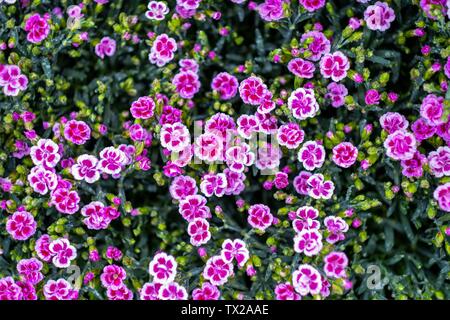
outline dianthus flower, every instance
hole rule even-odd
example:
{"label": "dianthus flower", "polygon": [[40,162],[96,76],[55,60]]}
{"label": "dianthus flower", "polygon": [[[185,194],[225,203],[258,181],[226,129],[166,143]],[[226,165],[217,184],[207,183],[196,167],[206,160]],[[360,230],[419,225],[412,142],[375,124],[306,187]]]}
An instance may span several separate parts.
{"label": "dianthus flower", "polygon": [[306,170],[311,171],[322,166],[325,160],[325,150],[323,146],[315,141],[306,141],[298,152],[298,158],[301,163]]}
{"label": "dianthus flower", "polygon": [[116,51],[116,41],[113,39],[109,37],[103,37],[100,41],[95,47],[95,51],[96,55],[102,59],[106,58],[105,57],[105,56],[109,56],[110,57],[114,55]]}
{"label": "dianthus flower", "polygon": [[19,67],[15,65],[6,65],[0,64],[0,87],[3,87],[3,93],[8,96],[16,96],[22,91],[26,90],[28,85],[28,80],[27,76],[23,75]]}
{"label": "dianthus flower", "polygon": [[324,266],[324,270],[325,274],[329,277],[336,278],[342,278],[346,277],[346,273],[345,268],[347,267],[348,263],[348,259],[344,252],[332,252],[325,256],[324,261],[325,265]]}
{"label": "dianthus flower", "polygon": [[233,265],[225,260],[222,256],[212,256],[207,262],[205,267],[203,271],[203,277],[207,280],[209,280],[212,285],[219,286],[225,284],[228,280],[228,279],[233,273]]}
{"label": "dianthus flower", "polygon": [[13,215],[8,216],[6,224],[6,231],[11,235],[13,239],[22,241],[28,239],[34,235],[36,231],[37,224],[33,216],[29,212],[25,211],[16,211]]}
{"label": "dianthus flower", "polygon": [[291,111],[296,119],[303,120],[307,118],[311,118],[315,116],[319,110],[319,106],[316,100],[314,93],[312,89],[299,88],[292,92],[288,100],[288,106]]}
{"label": "dianthus flower", "polygon": [[364,13],[364,19],[369,29],[374,30],[385,31],[390,28],[391,24],[395,19],[395,13],[393,9],[389,7],[387,3],[378,1],[375,4],[368,7],[367,8]]}
{"label": "dianthus flower", "polygon": [[358,154],[358,149],[349,142],[342,142],[334,147],[333,150],[333,155],[332,159],[334,163],[340,167],[345,168],[347,168],[354,164],[357,158]]}
{"label": "dianthus flower", "polygon": [[65,139],[73,143],[78,145],[82,145],[86,143],[90,138],[91,133],[91,129],[90,128],[84,121],[70,120],[64,126],[64,135]]}
{"label": "dianthus flower", "polygon": [[248,210],[248,218],[247,220],[250,225],[255,228],[260,230],[264,230],[268,228],[268,227],[272,225],[274,218],[270,211],[269,207],[263,204],[256,204],[251,206]]}
{"label": "dianthus flower", "polygon": [[414,155],[416,151],[417,147],[417,143],[414,135],[406,131],[398,130],[388,136],[384,143],[384,147],[386,148],[386,152],[388,156],[395,160],[406,160],[411,159]]}
{"label": "dianthus flower", "polygon": [[307,264],[301,264],[298,268],[292,275],[292,280],[294,288],[301,296],[305,296],[309,294],[313,295],[317,294],[321,291],[322,285],[322,278],[319,272],[313,267]]}
{"label": "dianthus flower", "polygon": [[24,28],[27,33],[27,40],[32,43],[37,44],[41,42],[47,38],[50,32],[50,28],[47,16],[42,17],[41,15],[36,13],[30,16],[25,22]]}
{"label": "dianthus flower", "polygon": [[170,283],[174,281],[176,275],[177,263],[174,257],[163,252],[158,252],[153,258],[149,265],[149,272],[152,277],[153,275],[153,281],[156,283],[162,283],[160,284]]}
{"label": "dianthus flower", "polygon": [[214,77],[211,83],[212,89],[216,91],[220,94],[220,98],[223,100],[228,100],[232,98],[236,95],[239,84],[237,78],[233,76],[226,72],[221,72]]}
{"label": "dianthus flower", "polygon": [[320,63],[320,69],[321,73],[324,78],[331,78],[334,82],[338,82],[343,79],[347,76],[347,72],[350,67],[350,63],[347,57],[340,51],[337,51],[331,54],[327,54],[322,57]]}

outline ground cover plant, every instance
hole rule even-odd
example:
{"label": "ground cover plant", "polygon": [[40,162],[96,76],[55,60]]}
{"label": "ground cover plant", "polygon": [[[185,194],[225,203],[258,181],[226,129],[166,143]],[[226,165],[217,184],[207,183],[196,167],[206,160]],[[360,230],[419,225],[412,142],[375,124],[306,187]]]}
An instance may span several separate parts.
{"label": "ground cover plant", "polygon": [[100,299],[121,300],[376,299],[449,299],[450,173],[450,0],[182,0],[170,1],[106,0],[0,0],[0,289],[0,300],[83,300]]}

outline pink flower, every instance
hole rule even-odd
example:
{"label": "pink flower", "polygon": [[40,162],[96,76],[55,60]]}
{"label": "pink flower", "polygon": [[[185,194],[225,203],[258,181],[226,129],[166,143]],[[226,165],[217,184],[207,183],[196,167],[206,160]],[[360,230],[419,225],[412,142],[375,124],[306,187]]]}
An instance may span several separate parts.
{"label": "pink flower", "polygon": [[290,122],[286,124],[279,127],[277,134],[277,140],[280,145],[285,146],[289,149],[294,149],[298,148],[301,143],[302,143],[304,139],[305,133],[300,127],[297,123]]}
{"label": "pink flower", "polygon": [[127,158],[125,153],[119,149],[112,147],[106,147],[100,152],[99,157],[100,155],[100,160],[98,164],[98,168],[103,172],[111,175],[118,174],[122,171],[122,167],[126,162]]}
{"label": "pink flower", "polygon": [[299,175],[294,178],[293,184],[296,191],[298,193],[302,195],[308,195],[308,190],[309,188],[307,184],[307,181],[312,174],[306,171],[303,171],[299,173]]}
{"label": "pink flower", "polygon": [[341,241],[345,239],[345,235],[344,234],[348,231],[349,227],[347,223],[340,217],[331,216],[327,216],[324,220],[324,225],[326,226],[327,230],[329,233],[328,237],[326,239],[328,243],[333,244],[339,241]]}
{"label": "pink flower", "polygon": [[317,219],[319,215],[319,211],[313,207],[307,206],[303,206],[298,208],[296,212],[295,218],[292,223],[294,229],[298,234],[304,230],[314,230],[312,229],[318,230],[320,227],[320,223]]}
{"label": "pink flower", "polygon": [[105,56],[109,56],[110,57],[114,55],[116,51],[116,41],[113,39],[109,37],[103,37],[100,41],[95,47],[95,51],[96,55],[102,59],[106,58],[105,57]]}
{"label": "pink flower", "polygon": [[62,213],[71,215],[75,213],[79,210],[79,206],[80,198],[77,192],[63,187],[59,187],[51,193],[50,204],[55,205],[57,211]]}
{"label": "pink flower", "polygon": [[90,229],[97,230],[106,229],[111,221],[111,219],[106,215],[104,209],[104,204],[98,201],[96,201],[84,206],[81,210],[82,216],[87,217],[82,222]]}
{"label": "pink flower", "polygon": [[159,283],[163,284],[170,283],[174,281],[176,275],[177,263],[172,255],[168,255],[164,252],[158,252],[153,258],[149,265],[149,272],[153,279],[155,283]]}
{"label": "pink flower", "polygon": [[165,2],[159,1],[150,1],[147,6],[148,10],[145,14],[146,17],[151,20],[155,20],[159,21],[164,20],[165,16],[169,13],[169,9],[166,4]]}
{"label": "pink flower", "polygon": [[186,289],[182,286],[175,282],[171,282],[173,283],[169,283],[162,285],[162,286],[158,292],[158,296],[160,300],[187,300],[188,296]]}
{"label": "pink flower", "polygon": [[65,124],[64,129],[64,135],[65,139],[73,143],[78,145],[82,145],[86,143],[90,138],[91,133],[91,129],[89,127],[84,121],[70,120]]}
{"label": "pink flower", "polygon": [[245,174],[239,172],[233,171],[228,168],[226,168],[223,173],[225,174],[227,181],[227,186],[225,190],[225,194],[228,195],[238,195],[245,189],[245,185],[244,182],[246,178]]}
{"label": "pink flower", "polygon": [[133,299],[133,295],[132,291],[128,288],[127,288],[125,284],[122,284],[120,287],[116,288],[111,287],[107,288],[107,294],[108,300],[131,300]]}
{"label": "pink flower", "polygon": [[341,51],[337,51],[332,54],[327,54],[323,56],[320,62],[320,69],[321,73],[324,78],[331,78],[334,82],[338,82],[343,79],[347,76],[347,72],[350,68],[350,64],[348,59]]}
{"label": "pink flower", "polygon": [[388,136],[384,143],[384,147],[386,148],[386,154],[390,157],[395,160],[407,160],[411,159],[414,155],[416,151],[417,147],[417,143],[414,135],[406,131],[400,130],[396,131]]}
{"label": "pink flower", "polygon": [[21,74],[21,71],[19,67],[15,65],[4,65],[0,64],[0,87],[3,87],[3,91],[6,96],[18,96],[19,92],[27,89],[28,79],[25,75]]}
{"label": "pink flower", "polygon": [[194,152],[195,156],[201,160],[209,162],[213,162],[218,160],[222,160],[223,156],[223,146],[224,142],[223,142],[221,137],[213,133],[208,132],[203,134],[202,134],[196,138],[194,148]]}
{"label": "pink flower", "polygon": [[184,124],[178,122],[173,124],[164,124],[161,129],[160,136],[161,146],[171,151],[175,152],[179,152],[185,149],[191,143],[191,139],[190,134],[187,128]]}
{"label": "pink flower", "polygon": [[226,139],[228,130],[229,131],[234,131],[236,127],[234,120],[232,117],[223,113],[217,113],[211,117],[205,124],[205,131],[208,132],[212,132],[222,137],[222,139]]}
{"label": "pink flower", "polygon": [[110,288],[116,290],[122,287],[123,286],[123,282],[126,278],[127,275],[125,269],[117,265],[113,264],[104,267],[101,275],[100,278],[102,285],[106,288]]}
{"label": "pink flower", "polygon": [[47,38],[50,32],[50,27],[46,18],[47,17],[41,17],[41,15],[36,13],[30,16],[25,22],[24,28],[27,33],[27,40],[32,43],[37,44],[41,42]]}
{"label": "pink flower", "polygon": [[21,259],[17,265],[17,270],[19,274],[22,278],[25,281],[33,285],[37,284],[44,279],[44,275],[40,272],[42,270],[43,266],[42,262],[35,258],[30,258],[32,259]]}
{"label": "pink flower", "polygon": [[63,279],[55,280],[50,280],[44,285],[43,290],[44,295],[46,300],[76,300],[78,297],[78,292],[72,288],[69,282]]}
{"label": "pink flower", "polygon": [[326,1],[324,0],[300,0],[300,3],[307,11],[312,12],[316,11],[325,6]]}
{"label": "pink flower", "polygon": [[163,285],[159,283],[155,283],[151,282],[152,283],[145,283],[140,291],[140,299],[143,300],[159,300],[158,295],[159,290],[162,286]]}
{"label": "pink flower", "polygon": [[348,259],[345,253],[341,252],[332,252],[325,256],[324,261],[325,265],[324,266],[324,270],[325,274],[329,277],[336,278],[344,278],[346,277],[346,273],[345,268],[347,267],[348,263]]}
{"label": "pink flower", "polygon": [[59,268],[66,268],[71,265],[71,261],[75,259],[77,255],[77,251],[75,247],[71,245],[68,239],[64,238],[60,238],[51,242],[49,246],[49,249],[53,256],[52,261],[55,266]]}
{"label": "pink flower", "polygon": [[325,36],[322,32],[316,31],[311,31],[302,35],[300,42],[303,46],[307,41],[307,51],[312,55],[307,58],[313,61],[318,61],[324,55],[330,52],[331,45],[329,40]]}
{"label": "pink flower", "polygon": [[[29,300],[29,301],[33,300],[37,300],[37,297],[36,290],[32,283],[25,281],[18,281],[16,284],[20,287],[21,291],[21,300]],[[1,301],[1,297],[0,295],[0,299]]]}
{"label": "pink flower", "polygon": [[295,289],[301,296],[305,296],[309,294],[316,295],[321,291],[322,285],[322,278],[320,274],[316,269],[311,266],[307,264],[303,264],[298,267],[298,269],[293,273],[292,278],[293,285]]}
{"label": "pink flower", "polygon": [[156,106],[154,101],[151,97],[147,96],[144,96],[139,98],[131,104],[131,108],[130,109],[132,116],[136,119],[149,119],[154,115],[154,111]]}
{"label": "pink flower", "polygon": [[180,200],[179,207],[179,212],[186,221],[191,222],[197,218],[201,218],[205,219],[211,217],[210,208],[206,205],[207,201],[206,198],[200,195],[187,195],[184,199]]}
{"label": "pink flower", "polygon": [[258,10],[262,19],[269,22],[272,21],[276,21],[281,19],[284,17],[283,10],[283,1],[281,0],[265,0],[262,4],[258,6]]}
{"label": "pink flower", "polygon": [[4,278],[0,278],[0,300],[21,300],[22,294],[22,290],[20,286],[16,283],[12,277],[9,276]]}
{"label": "pink flower", "polygon": [[267,91],[267,86],[263,82],[261,78],[252,76],[240,82],[239,90],[240,96],[244,103],[254,105],[259,105],[262,101]]}
{"label": "pink flower", "polygon": [[268,114],[263,114],[258,112],[255,114],[259,122],[259,131],[266,134],[272,134],[276,133],[277,129],[277,125],[278,119],[276,116]]}
{"label": "pink flower", "polygon": [[175,75],[172,81],[172,83],[176,88],[177,93],[179,94],[181,98],[188,99],[193,98],[195,94],[199,91],[201,84],[198,78],[197,74],[191,71],[187,71],[185,72],[181,72]]}
{"label": "pink flower", "polygon": [[311,171],[322,166],[325,160],[325,151],[324,147],[320,144],[314,141],[306,141],[298,152],[298,158],[301,163],[306,170]]}
{"label": "pink flower", "polygon": [[238,265],[241,269],[249,259],[249,252],[246,246],[245,242],[239,239],[232,240],[227,238],[222,244],[221,257],[227,262],[232,263],[235,259]]}
{"label": "pink flower", "polygon": [[381,97],[378,91],[374,89],[369,89],[365,94],[365,101],[366,105],[378,105]]}
{"label": "pink flower", "polygon": [[197,288],[193,290],[192,295],[193,300],[219,300],[220,296],[220,292],[217,287],[213,285],[208,282],[204,282],[201,288]]}
{"label": "pink flower", "polygon": [[27,240],[35,234],[37,224],[33,216],[29,212],[25,211],[16,211],[12,216],[8,216],[6,224],[6,231],[11,235],[13,239],[18,240]]}
{"label": "pink flower", "polygon": [[221,72],[214,77],[211,84],[211,88],[219,93],[222,100],[228,100],[232,98],[236,95],[238,87],[238,82],[237,78],[233,76],[226,72]]}
{"label": "pink flower", "polygon": [[297,293],[295,292],[294,288],[290,283],[286,282],[286,283],[279,284],[276,286],[274,291],[276,296],[276,300],[301,300],[301,296]]}
{"label": "pink flower", "polygon": [[219,286],[225,284],[228,280],[228,279],[233,273],[233,265],[225,260],[220,256],[212,256],[207,262],[203,272],[203,276],[205,279],[210,281],[212,285]]}
{"label": "pink flower", "polygon": [[423,165],[427,162],[427,158],[419,152],[417,151],[414,155],[414,157],[408,160],[403,160],[401,161],[401,165],[403,169],[402,174],[407,177],[414,177],[418,178],[422,177],[423,173]]}
{"label": "pink flower", "polygon": [[107,247],[106,256],[109,259],[116,260],[114,261],[119,261],[121,260],[123,255],[120,249],[116,247],[112,246]]}
{"label": "pink flower", "polygon": [[343,106],[345,103],[345,98],[348,94],[348,90],[345,86],[345,85],[334,82],[331,82],[327,87],[327,91],[328,91],[325,97],[331,100],[331,105],[336,108]]}
{"label": "pink flower", "polygon": [[206,219],[200,218],[196,218],[190,222],[187,230],[190,237],[190,243],[195,246],[200,246],[207,243],[210,239],[211,238],[211,234],[209,231],[209,224]]}
{"label": "pink flower", "polygon": [[51,140],[47,139],[40,139],[37,144],[37,146],[32,146],[30,150],[30,155],[33,162],[36,166],[42,165],[51,168],[56,166],[62,156],[59,153],[59,149],[58,145]]}
{"label": "pink flower", "polygon": [[52,259],[52,254],[49,247],[51,242],[51,239],[49,235],[45,234],[44,234],[36,241],[35,246],[35,250],[38,256],[38,257],[44,261],[48,262]]}
{"label": "pink flower", "polygon": [[214,195],[218,197],[222,197],[225,193],[225,192],[227,185],[227,180],[225,174],[221,173],[217,173],[219,174],[207,174],[202,177],[202,180],[200,184],[200,189],[203,194],[207,197],[212,197],[210,196]]}
{"label": "pink flower", "polygon": [[442,185],[438,186],[434,192],[434,199],[439,202],[438,203],[441,210],[448,212],[450,212],[450,183],[446,183]]}
{"label": "pink flower", "polygon": [[98,167],[98,159],[92,155],[82,154],[77,159],[77,163],[71,166],[71,172],[74,178],[79,181],[83,180],[90,184],[95,182],[99,180],[100,176],[100,171]]}
{"label": "pink flower", "polygon": [[175,39],[171,38],[166,34],[160,34],[155,40],[152,46],[151,51],[149,55],[149,59],[152,64],[156,64],[159,68],[163,66],[172,60],[177,49],[177,45]]}
{"label": "pink flower", "polygon": [[380,117],[380,123],[383,129],[387,131],[390,135],[396,131],[401,130],[406,130],[408,127],[409,123],[404,116],[396,112],[388,112],[386,113]]}
{"label": "pink flower", "polygon": [[420,113],[423,118],[427,120],[430,125],[439,125],[445,122],[443,120],[444,110],[444,104],[443,106],[444,98],[442,97],[438,97],[433,94],[428,94],[424,99],[421,105],[420,109]]}
{"label": "pink flower", "polygon": [[307,184],[309,188],[308,191],[308,195],[313,198],[316,199],[330,199],[333,194],[334,190],[334,185],[333,181],[325,180],[323,175],[321,174],[314,174],[307,180]]}
{"label": "pink flower", "polygon": [[270,211],[270,209],[268,206],[261,204],[256,204],[251,206],[248,210],[248,214],[249,214],[247,221],[252,227],[263,231],[272,225],[274,218]]}
{"label": "pink flower", "polygon": [[240,136],[244,138],[249,139],[259,130],[259,119],[254,115],[241,115],[237,120],[238,128],[237,130]]}
{"label": "pink flower", "polygon": [[196,60],[192,59],[182,59],[179,61],[180,71],[186,72],[187,71],[191,71],[198,74],[199,66]]}
{"label": "pink flower", "polygon": [[319,109],[319,106],[316,100],[314,92],[312,89],[299,88],[293,91],[288,99],[288,106],[291,111],[296,119],[302,120],[314,117],[317,113]]}
{"label": "pink flower", "polygon": [[[449,78],[450,80],[450,57],[447,57],[447,59],[446,63],[444,67],[444,72],[448,79]],[[449,12],[450,14],[450,7],[448,4]]]}
{"label": "pink flower", "polygon": [[230,170],[234,171],[239,173],[244,171],[246,167],[250,166],[254,163],[255,159],[255,155],[251,150],[250,146],[242,141],[240,144],[229,148],[226,152],[226,163]]}
{"label": "pink flower", "polygon": [[435,151],[430,152],[428,156],[428,163],[430,168],[433,175],[439,178],[446,176],[450,176],[450,147],[444,146],[440,147]]}
{"label": "pink flower", "polygon": [[385,31],[390,28],[391,22],[395,21],[395,13],[393,9],[389,7],[387,3],[377,1],[375,4],[368,7],[367,8],[364,13],[364,19],[367,25],[370,30],[374,30]]}
{"label": "pink flower", "polygon": [[428,121],[423,118],[420,118],[414,122],[411,126],[411,128],[413,132],[416,139],[419,143],[424,140],[431,138],[438,130],[438,126],[435,126],[428,123]]}
{"label": "pink flower", "polygon": [[273,98],[273,94],[268,90],[267,89],[262,99],[260,104],[257,109],[257,112],[263,114],[267,114],[269,113],[276,108],[276,105],[272,98]]}
{"label": "pink flower", "polygon": [[289,185],[288,174],[284,172],[277,172],[273,181],[274,184],[277,189],[283,189],[287,187]]}
{"label": "pink flower", "polygon": [[192,178],[188,176],[179,176],[175,178],[174,178],[169,189],[170,193],[173,199],[180,200],[186,199],[189,196],[197,194],[198,190],[195,179]]}
{"label": "pink flower", "polygon": [[335,164],[343,168],[347,168],[354,164],[358,156],[358,150],[352,143],[348,142],[342,142],[334,147],[333,150],[333,155],[332,159]]}
{"label": "pink flower", "polygon": [[314,229],[308,230],[304,229],[294,237],[294,251],[299,253],[303,253],[309,257],[319,254],[323,246],[322,241],[322,236],[318,230]]}
{"label": "pink flower", "polygon": [[27,179],[30,185],[34,191],[42,195],[47,194],[49,190],[54,190],[56,187],[58,182],[57,175],[52,171],[48,170],[41,166],[36,166],[31,169],[29,175],[28,173]]}

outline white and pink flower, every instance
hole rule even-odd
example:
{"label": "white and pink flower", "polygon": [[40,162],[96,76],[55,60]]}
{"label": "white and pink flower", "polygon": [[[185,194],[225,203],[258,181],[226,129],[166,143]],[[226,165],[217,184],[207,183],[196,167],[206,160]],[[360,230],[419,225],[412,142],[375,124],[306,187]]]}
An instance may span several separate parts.
{"label": "white and pink flower", "polygon": [[345,168],[347,168],[351,166],[355,163],[358,156],[358,150],[352,143],[348,142],[343,142],[336,145],[333,149],[333,154],[332,159],[334,163],[340,167]]}
{"label": "white and pink flower", "polygon": [[207,243],[210,239],[211,238],[211,234],[209,230],[209,224],[207,220],[202,218],[195,218],[189,223],[188,228],[187,230],[190,237],[190,243],[195,246],[200,246]]}
{"label": "white and pink flower", "polygon": [[295,289],[301,296],[305,296],[309,294],[314,295],[319,294],[321,290],[322,286],[322,278],[319,272],[313,267],[307,264],[301,264],[298,268],[292,275],[292,279],[293,285]]}
{"label": "white and pink flower", "polygon": [[271,226],[273,222],[274,218],[270,211],[269,207],[263,204],[256,204],[251,206],[248,210],[248,218],[247,220],[250,225],[254,228],[260,230],[264,230]]}
{"label": "white and pink flower", "polygon": [[71,245],[68,239],[64,238],[59,238],[59,239],[52,241],[49,246],[49,249],[52,255],[52,261],[55,266],[59,268],[66,268],[71,265],[71,261],[75,259],[77,255],[77,251],[75,247]]}
{"label": "white and pink flower", "polygon": [[203,276],[207,281],[208,279],[212,285],[219,286],[225,284],[230,276],[233,275],[233,265],[225,260],[222,256],[212,256],[207,262],[203,272]]}
{"label": "white and pink flower", "polygon": [[153,280],[155,283],[159,283],[163,284],[170,283],[174,281],[176,275],[177,263],[174,257],[163,252],[160,252],[155,255],[150,263],[149,268],[149,272],[152,277],[153,275]]}
{"label": "white and pink flower", "polygon": [[210,196],[214,195],[218,197],[222,197],[225,193],[225,192],[227,185],[227,179],[225,174],[223,173],[220,173],[216,174],[207,174],[203,176],[200,185],[200,189],[203,194],[207,197],[212,197]]}
{"label": "white and pink flower", "polygon": [[185,125],[181,123],[177,122],[172,124],[167,123],[162,126],[160,133],[160,140],[162,147],[166,148],[173,152],[179,152],[183,150],[190,145],[191,139],[189,131]]}
{"label": "white and pink flower", "polygon": [[334,82],[338,82],[343,79],[347,76],[347,72],[350,68],[350,63],[347,57],[340,51],[337,51],[331,54],[327,54],[323,56],[320,62],[320,69],[321,73],[324,78],[331,78]]}
{"label": "white and pink flower", "polygon": [[58,181],[57,175],[53,171],[45,169],[43,166],[36,166],[31,169],[29,175],[28,173],[27,179],[30,185],[34,191],[42,195],[46,194],[50,191],[55,189],[57,187]]}
{"label": "white and pink flower", "polygon": [[305,133],[300,127],[297,123],[290,122],[279,127],[277,134],[277,140],[280,145],[285,146],[289,149],[294,149],[298,148],[304,139]]}
{"label": "white and pink flower", "polygon": [[298,152],[298,158],[301,163],[306,170],[311,171],[318,168],[321,168],[325,160],[325,149],[322,145],[315,141],[306,141]]}
{"label": "white and pink flower", "polygon": [[312,229],[308,230],[304,229],[294,237],[294,252],[302,253],[309,257],[317,255],[323,249],[322,237],[321,233],[316,229]]}
{"label": "white and pink flower", "polygon": [[37,167],[41,165],[46,167],[51,168],[55,167],[58,163],[61,157],[59,153],[59,147],[56,143],[49,139],[40,139],[36,146],[32,146],[30,150],[30,155],[33,162]]}
{"label": "white and pink flower", "polygon": [[299,120],[304,120],[308,118],[311,118],[315,116],[319,110],[319,106],[316,100],[315,95],[313,89],[303,88],[299,88],[293,91],[288,99],[288,107],[291,111],[294,117]]}
{"label": "white and pink flower", "polygon": [[98,160],[95,156],[84,154],[78,157],[76,162],[71,168],[71,173],[75,179],[81,181],[83,180],[90,184],[95,182],[100,179],[100,171],[98,165]]}
{"label": "white and pink flower", "polygon": [[127,163],[127,157],[125,153],[121,150],[117,148],[111,147],[106,147],[100,152],[99,157],[100,155],[100,160],[98,164],[98,168],[103,172],[108,174],[113,175],[119,174],[122,170],[123,166]]}
{"label": "white and pink flower", "polygon": [[246,246],[245,242],[239,239],[232,240],[227,238],[222,245],[221,255],[223,259],[227,262],[232,263],[235,259],[238,265],[241,269],[249,259],[249,252]]}
{"label": "white and pink flower", "polygon": [[333,182],[325,179],[322,174],[314,174],[309,177],[307,181],[308,189],[308,195],[315,199],[329,199],[332,197],[335,187]]}

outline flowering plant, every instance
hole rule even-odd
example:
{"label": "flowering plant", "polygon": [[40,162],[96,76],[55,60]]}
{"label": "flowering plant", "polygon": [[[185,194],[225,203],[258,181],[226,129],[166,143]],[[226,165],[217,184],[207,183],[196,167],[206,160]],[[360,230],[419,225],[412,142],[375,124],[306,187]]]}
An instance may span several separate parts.
{"label": "flowering plant", "polygon": [[108,299],[112,300],[325,299],[449,299],[450,172],[450,0],[257,0],[83,1],[0,0],[0,300],[31,300]]}

